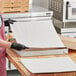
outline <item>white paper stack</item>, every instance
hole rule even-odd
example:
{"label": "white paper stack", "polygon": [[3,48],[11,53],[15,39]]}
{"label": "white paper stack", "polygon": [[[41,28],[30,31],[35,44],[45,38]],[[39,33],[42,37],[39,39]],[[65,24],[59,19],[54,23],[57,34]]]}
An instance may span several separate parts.
{"label": "white paper stack", "polygon": [[[13,32],[14,37],[16,38],[17,42],[25,45],[28,47],[33,48],[64,48],[65,47],[57,34],[54,27],[51,19],[49,20],[44,20],[46,19],[42,20],[36,20],[32,18],[31,17],[31,21],[23,22],[15,22],[15,23],[11,25],[11,28]],[[68,50],[66,49],[61,49],[55,50],[57,49],[53,50],[55,49],[51,50],[52,49],[48,50],[44,50],[40,51],[40,49],[38,52],[36,51],[31,50],[33,51],[26,51],[25,54],[22,52],[16,52],[22,55],[20,56],[24,55],[22,56],[29,56],[40,55],[44,55],[57,54],[61,54],[68,53]]]}
{"label": "white paper stack", "polygon": [[22,64],[31,72],[34,73],[49,73],[62,72],[67,72],[76,71],[76,63],[75,63],[68,57],[58,57],[54,58],[41,58],[37,59],[39,58],[25,59],[21,59]]}
{"label": "white paper stack", "polygon": [[12,25],[11,25],[14,37],[16,38],[17,42],[21,43],[29,47],[38,48],[50,48],[61,47],[65,47],[58,36],[55,30],[51,20],[48,20],[44,21],[38,21],[24,22],[16,22]]}

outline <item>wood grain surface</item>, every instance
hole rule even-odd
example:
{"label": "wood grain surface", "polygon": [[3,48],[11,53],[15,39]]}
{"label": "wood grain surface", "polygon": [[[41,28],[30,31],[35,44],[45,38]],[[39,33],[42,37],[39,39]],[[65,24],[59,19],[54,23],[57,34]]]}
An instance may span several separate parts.
{"label": "wood grain surface", "polygon": [[69,48],[69,53],[66,55],[67,54],[63,55],[53,55],[45,56],[41,56],[27,57],[21,57],[17,54],[15,54],[17,53],[10,49],[7,49],[7,57],[15,66],[21,74],[23,76],[76,76],[76,72],[71,72],[57,73],[51,73],[45,74],[47,73],[43,74],[34,74],[32,73],[25,67],[24,66],[20,61],[20,58],[45,58],[52,57],[50,58],[57,57],[62,57],[69,56],[75,63],[76,61],[76,39],[74,38],[62,37],[64,36],[59,35],[65,46]]}

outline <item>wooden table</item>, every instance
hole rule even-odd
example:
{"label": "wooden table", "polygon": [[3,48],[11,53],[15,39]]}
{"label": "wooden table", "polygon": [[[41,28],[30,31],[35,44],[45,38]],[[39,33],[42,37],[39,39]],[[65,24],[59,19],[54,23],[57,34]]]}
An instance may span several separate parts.
{"label": "wooden table", "polygon": [[[21,57],[13,51],[11,49],[7,49],[7,57],[15,66],[21,74],[23,76],[76,76],[76,72],[71,72],[57,73],[51,73],[45,74],[47,73],[43,74],[35,74],[31,73],[28,69],[27,70],[25,66],[24,68],[24,65],[20,62],[20,58],[23,58]],[[66,47],[70,48],[68,55],[55,55],[47,56],[43,56],[29,57],[22,57],[25,58],[42,58],[55,57],[62,57],[67,56],[71,57],[72,60],[76,62],[76,49],[75,51],[76,47],[76,39],[74,38],[70,38],[64,37],[59,35],[65,46],[68,46]]]}

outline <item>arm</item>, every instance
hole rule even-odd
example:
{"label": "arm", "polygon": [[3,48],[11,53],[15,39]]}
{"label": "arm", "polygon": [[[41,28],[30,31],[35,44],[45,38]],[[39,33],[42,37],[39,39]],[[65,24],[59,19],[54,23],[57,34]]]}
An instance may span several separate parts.
{"label": "arm", "polygon": [[12,44],[13,43],[0,39],[0,47],[6,48],[10,48]]}
{"label": "arm", "polygon": [[19,51],[25,49],[30,49],[24,45],[17,43],[13,43],[0,39],[0,47],[7,48],[9,48],[14,49]]}

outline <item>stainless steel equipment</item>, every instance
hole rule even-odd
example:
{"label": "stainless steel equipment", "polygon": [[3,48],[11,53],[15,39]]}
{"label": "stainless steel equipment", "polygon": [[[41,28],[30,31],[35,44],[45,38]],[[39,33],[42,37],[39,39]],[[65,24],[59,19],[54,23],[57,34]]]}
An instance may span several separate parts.
{"label": "stainless steel equipment", "polygon": [[67,19],[73,19],[71,20],[76,19],[76,1],[72,0],[74,1],[67,1],[67,5],[66,9],[67,7],[67,13],[66,11],[67,15]]}
{"label": "stainless steel equipment", "polygon": [[54,13],[54,15],[53,16],[58,19],[61,20],[63,19],[63,0],[50,0],[50,2],[48,3],[50,3],[49,7]]}
{"label": "stainless steel equipment", "polygon": [[58,20],[62,21],[63,25],[63,27],[65,27],[65,23],[68,22],[76,22],[76,1],[74,0],[50,0],[49,4],[50,2],[49,7],[53,12],[54,10],[54,18],[58,19]]}

